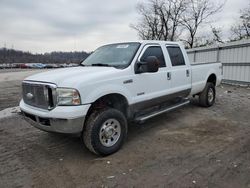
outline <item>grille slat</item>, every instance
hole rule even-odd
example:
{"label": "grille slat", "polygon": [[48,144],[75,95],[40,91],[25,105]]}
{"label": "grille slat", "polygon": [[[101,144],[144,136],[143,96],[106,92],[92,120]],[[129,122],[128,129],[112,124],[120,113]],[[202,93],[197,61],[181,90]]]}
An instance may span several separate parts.
{"label": "grille slat", "polygon": [[23,99],[26,104],[36,107],[44,109],[51,109],[53,108],[55,103],[54,100],[53,91],[55,91],[55,87],[50,85],[35,83],[27,82],[23,82],[22,86],[23,90]]}

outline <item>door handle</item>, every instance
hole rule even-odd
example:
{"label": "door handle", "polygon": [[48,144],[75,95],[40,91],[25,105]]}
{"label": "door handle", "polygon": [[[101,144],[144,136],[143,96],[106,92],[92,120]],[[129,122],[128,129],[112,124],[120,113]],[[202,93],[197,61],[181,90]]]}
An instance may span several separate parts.
{"label": "door handle", "polygon": [[186,76],[189,77],[190,75],[190,71],[188,70],[186,70]]}
{"label": "door handle", "polygon": [[171,80],[171,72],[167,72],[167,79],[170,80]]}

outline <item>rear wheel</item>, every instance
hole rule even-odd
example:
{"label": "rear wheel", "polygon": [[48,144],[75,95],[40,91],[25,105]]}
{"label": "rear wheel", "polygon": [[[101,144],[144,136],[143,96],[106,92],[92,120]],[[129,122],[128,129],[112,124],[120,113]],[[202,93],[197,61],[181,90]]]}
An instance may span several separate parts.
{"label": "rear wheel", "polygon": [[208,82],[205,87],[203,91],[202,92],[201,94],[200,92],[199,99],[199,104],[204,107],[209,107],[213,105],[215,101],[216,91],[215,92],[215,87],[213,83]]}
{"label": "rear wheel", "polygon": [[108,109],[104,109],[99,111],[93,112],[89,117],[86,123],[83,133],[83,139],[86,146],[90,151],[96,154],[104,156],[107,155],[114,153],[119,150],[122,146],[125,140],[127,133],[127,121],[124,115],[119,111],[115,109],[109,108]]}

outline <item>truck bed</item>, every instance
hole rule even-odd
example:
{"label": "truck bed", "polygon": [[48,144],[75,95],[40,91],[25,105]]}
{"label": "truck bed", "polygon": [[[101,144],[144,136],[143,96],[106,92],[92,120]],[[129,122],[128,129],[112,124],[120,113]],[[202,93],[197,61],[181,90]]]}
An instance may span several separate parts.
{"label": "truck bed", "polygon": [[215,73],[216,77],[216,85],[217,85],[221,82],[222,78],[222,64],[220,63],[209,63],[201,62],[199,63],[191,64],[192,80],[192,86],[191,95],[193,95],[201,92],[204,88],[207,81],[206,79],[207,79],[210,74]]}

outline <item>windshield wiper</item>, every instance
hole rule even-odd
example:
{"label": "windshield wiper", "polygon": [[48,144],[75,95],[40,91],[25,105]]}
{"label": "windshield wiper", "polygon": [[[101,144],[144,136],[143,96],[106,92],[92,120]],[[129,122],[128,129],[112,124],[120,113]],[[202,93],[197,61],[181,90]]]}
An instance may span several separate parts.
{"label": "windshield wiper", "polygon": [[110,67],[112,65],[107,64],[97,63],[95,64],[91,64],[91,66],[103,66]]}

